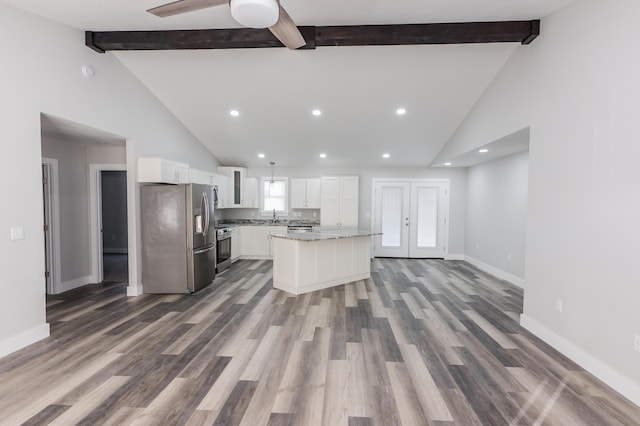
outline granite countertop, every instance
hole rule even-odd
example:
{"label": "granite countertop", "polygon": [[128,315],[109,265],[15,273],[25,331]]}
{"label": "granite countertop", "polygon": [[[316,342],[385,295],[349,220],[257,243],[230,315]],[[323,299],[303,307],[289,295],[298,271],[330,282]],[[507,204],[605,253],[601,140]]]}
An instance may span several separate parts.
{"label": "granite countertop", "polygon": [[214,226],[219,227],[228,227],[230,228],[242,226],[285,226],[305,225],[318,226],[320,225],[319,221],[297,220],[280,220],[274,223],[272,220],[262,219],[242,219],[238,220],[229,220],[221,221]]}
{"label": "granite countertop", "polygon": [[377,235],[381,235],[381,233],[377,233],[372,231],[352,229],[323,229],[312,232],[304,233],[276,233],[272,234],[272,238],[279,238],[300,241],[314,241],[336,239],[361,237]]}

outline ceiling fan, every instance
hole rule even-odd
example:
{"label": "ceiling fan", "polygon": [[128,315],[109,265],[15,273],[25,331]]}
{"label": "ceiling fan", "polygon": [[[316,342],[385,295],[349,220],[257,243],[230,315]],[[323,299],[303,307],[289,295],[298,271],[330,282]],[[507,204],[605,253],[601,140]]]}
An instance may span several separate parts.
{"label": "ceiling fan", "polygon": [[279,0],[179,0],[147,10],[150,13],[159,17],[166,17],[215,6],[229,4],[233,18],[242,25],[253,28],[268,28],[274,36],[290,49],[296,49],[306,45],[306,41],[289,15],[281,5]]}

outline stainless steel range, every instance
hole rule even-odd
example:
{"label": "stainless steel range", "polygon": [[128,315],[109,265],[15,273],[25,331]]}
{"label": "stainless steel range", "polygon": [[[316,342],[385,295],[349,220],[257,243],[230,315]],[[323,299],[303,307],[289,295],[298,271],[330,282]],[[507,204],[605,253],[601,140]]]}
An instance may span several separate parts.
{"label": "stainless steel range", "polygon": [[217,241],[216,246],[217,250],[216,263],[216,271],[219,273],[224,270],[228,268],[231,264],[231,229],[226,227],[216,228],[216,239]]}

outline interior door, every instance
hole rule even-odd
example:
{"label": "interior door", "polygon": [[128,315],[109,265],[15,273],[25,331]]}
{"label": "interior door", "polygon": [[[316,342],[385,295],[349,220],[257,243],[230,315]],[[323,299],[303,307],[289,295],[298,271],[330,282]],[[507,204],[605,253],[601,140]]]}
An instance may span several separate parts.
{"label": "interior door", "polygon": [[375,256],[382,257],[408,257],[409,251],[409,225],[410,191],[411,187],[409,182],[376,182],[375,189],[375,205],[376,207],[374,229],[376,233],[382,233],[382,235],[375,236]]}
{"label": "interior door", "polygon": [[381,181],[375,183],[374,206],[374,232],[383,234],[375,236],[374,243],[374,256],[379,257],[430,258],[444,258],[446,251],[447,236],[446,229],[448,210],[448,182],[440,181]]}

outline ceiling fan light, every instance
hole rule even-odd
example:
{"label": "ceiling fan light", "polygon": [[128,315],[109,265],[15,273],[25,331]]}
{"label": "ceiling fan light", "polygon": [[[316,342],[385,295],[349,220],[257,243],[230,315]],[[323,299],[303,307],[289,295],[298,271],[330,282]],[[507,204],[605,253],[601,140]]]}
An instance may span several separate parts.
{"label": "ceiling fan light", "polygon": [[275,0],[230,0],[231,16],[239,23],[244,26],[252,28],[266,28],[272,26],[278,21],[279,15],[279,3]]}

